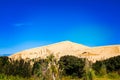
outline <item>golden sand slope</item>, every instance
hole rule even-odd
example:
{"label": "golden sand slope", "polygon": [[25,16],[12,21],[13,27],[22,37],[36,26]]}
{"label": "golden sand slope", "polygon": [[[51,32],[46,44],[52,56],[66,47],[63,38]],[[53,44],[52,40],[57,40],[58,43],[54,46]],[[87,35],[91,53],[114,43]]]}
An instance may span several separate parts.
{"label": "golden sand slope", "polygon": [[47,58],[45,57],[51,54],[54,54],[55,57],[59,59],[62,56],[69,55],[73,55],[78,57],[87,58],[92,61],[95,62],[96,60],[100,60],[108,58],[115,56],[120,55],[120,45],[109,46],[97,47],[92,47],[92,48],[79,44],[68,41],[65,41],[61,42],[53,44],[46,46],[35,48],[22,51],[17,53],[10,56],[9,57],[13,59],[32,59],[40,57],[41,58]]}

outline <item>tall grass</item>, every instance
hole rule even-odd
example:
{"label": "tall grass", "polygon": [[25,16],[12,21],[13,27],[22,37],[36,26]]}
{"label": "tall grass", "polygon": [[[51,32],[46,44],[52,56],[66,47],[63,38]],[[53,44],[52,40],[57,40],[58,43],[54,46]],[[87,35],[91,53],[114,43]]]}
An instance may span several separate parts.
{"label": "tall grass", "polygon": [[9,76],[2,74],[0,74],[0,80],[29,80],[31,79],[24,78],[17,76]]}
{"label": "tall grass", "polygon": [[90,61],[87,60],[89,59],[85,59],[85,68],[84,66],[85,71],[85,75],[83,76],[84,78],[82,79],[87,80],[95,80],[95,76],[96,78],[93,68],[92,70],[92,65]]}

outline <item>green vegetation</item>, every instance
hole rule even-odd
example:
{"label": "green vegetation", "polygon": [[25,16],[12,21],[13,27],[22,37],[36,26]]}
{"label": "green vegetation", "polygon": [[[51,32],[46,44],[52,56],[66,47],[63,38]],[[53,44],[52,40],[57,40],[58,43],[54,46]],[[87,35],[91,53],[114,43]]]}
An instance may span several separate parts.
{"label": "green vegetation", "polygon": [[51,55],[49,56],[45,59],[42,59],[34,63],[33,67],[33,71],[32,72],[35,77],[38,77],[43,80],[59,80],[60,78],[60,72],[61,72],[59,68],[59,65],[57,61],[54,57],[55,56]]}
{"label": "green vegetation", "polygon": [[7,57],[0,57],[0,80],[120,80],[120,56],[113,57],[106,60],[100,61],[95,62],[97,63],[92,63],[90,62],[86,59],[79,58],[74,56],[64,56],[59,59],[59,61],[58,62],[52,54],[45,59],[34,60],[34,62],[33,64],[33,60],[27,60],[25,61],[21,59],[22,60],[12,60]]}
{"label": "green vegetation", "polygon": [[[113,57],[102,61],[97,61],[97,62],[93,64],[93,68],[96,72],[96,74],[100,74],[100,70],[103,69],[107,69],[104,71],[106,71],[103,75],[107,73],[113,72],[117,72],[120,76],[119,72],[120,74],[120,56],[115,56],[117,57]],[[103,72],[102,71],[102,73],[103,73]]]}
{"label": "green vegetation", "polygon": [[63,70],[62,74],[68,76],[78,77],[81,78],[83,76],[84,72],[84,66],[85,64],[84,59],[79,58],[74,56],[65,56],[61,57],[59,61],[60,69]]}
{"label": "green vegetation", "polygon": [[17,75],[21,77],[30,77],[31,76],[31,72],[32,68],[29,61],[27,62],[25,62],[25,61],[21,59],[22,60],[18,60],[14,61],[16,60],[12,60],[6,57],[0,57],[0,65],[1,71],[0,69],[0,74],[4,74],[9,75],[17,76]]}
{"label": "green vegetation", "polygon": [[84,80],[94,80],[95,78],[95,74],[93,69],[92,68],[92,64],[89,60],[88,62],[88,59],[85,59],[85,66],[84,67],[85,73],[83,77]]}
{"label": "green vegetation", "polygon": [[120,71],[120,56],[115,56],[117,57],[113,57],[102,61],[98,61],[92,65],[92,67],[94,70],[97,77],[98,78],[102,78],[106,80],[120,80],[120,73],[119,75]]}

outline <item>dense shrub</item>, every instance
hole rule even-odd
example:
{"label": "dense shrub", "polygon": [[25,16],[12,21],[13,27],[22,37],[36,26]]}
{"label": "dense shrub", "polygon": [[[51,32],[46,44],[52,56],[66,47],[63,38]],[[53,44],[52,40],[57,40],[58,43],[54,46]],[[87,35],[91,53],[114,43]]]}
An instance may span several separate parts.
{"label": "dense shrub", "polygon": [[16,76],[17,75],[23,77],[30,77],[31,76],[31,72],[32,68],[30,64],[30,62],[27,62],[21,59],[22,60],[10,61],[10,63],[5,66],[5,74],[9,75],[13,75]]}
{"label": "dense shrub", "polygon": [[5,56],[6,57],[0,57],[0,73],[3,73],[4,71],[4,66],[8,64],[9,64],[9,58]]}
{"label": "dense shrub", "polygon": [[44,66],[44,69],[46,69],[48,65],[45,59],[41,59],[41,60],[35,62],[32,69],[32,75],[36,76],[37,77],[41,77],[42,75],[42,70]]}
{"label": "dense shrub", "polygon": [[117,57],[113,57],[102,61],[97,61],[97,62],[93,64],[93,69],[97,72],[95,73],[100,73],[100,71],[102,67],[103,63],[106,67],[107,73],[114,72],[118,72],[119,75],[120,71],[119,73],[120,69],[120,56],[115,56]]}
{"label": "dense shrub", "polygon": [[95,61],[97,62],[93,64],[92,67],[95,71],[96,74],[100,74],[100,71],[102,67],[103,63],[102,61]]}
{"label": "dense shrub", "polygon": [[21,59],[22,60],[12,60],[7,57],[0,57],[0,73],[3,74],[16,76],[17,75],[23,77],[30,77],[31,76],[31,72],[32,68],[30,64],[30,62],[27,62]]}
{"label": "dense shrub", "polygon": [[82,77],[84,72],[84,66],[85,64],[84,60],[74,56],[64,56],[60,58],[59,63],[60,67],[63,71],[63,75],[67,75],[74,76]]}
{"label": "dense shrub", "polygon": [[115,56],[117,57],[113,57],[104,61],[106,65],[107,69],[108,72],[117,71],[119,71],[120,69],[120,56]]}

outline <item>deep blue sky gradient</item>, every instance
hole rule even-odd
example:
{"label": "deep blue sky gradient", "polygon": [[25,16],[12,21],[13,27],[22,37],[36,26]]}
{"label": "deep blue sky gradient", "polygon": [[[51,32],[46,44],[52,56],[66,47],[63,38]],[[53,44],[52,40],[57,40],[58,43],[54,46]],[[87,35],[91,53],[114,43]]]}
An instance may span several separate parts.
{"label": "deep blue sky gradient", "polygon": [[53,43],[61,41],[68,40],[82,44],[89,46],[98,46],[107,45],[120,44],[120,0],[0,0],[0,55],[13,53],[26,49],[34,47],[36,47]]}

